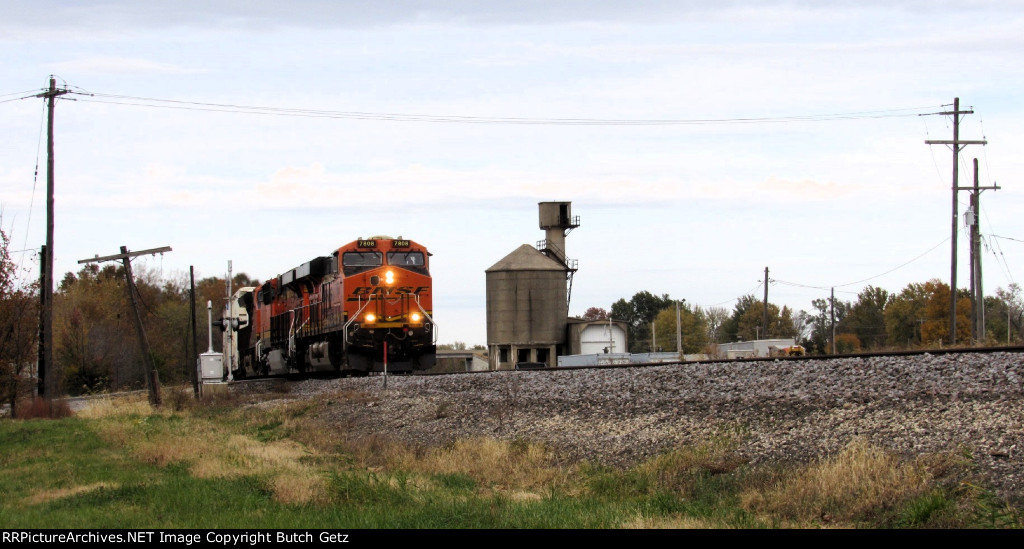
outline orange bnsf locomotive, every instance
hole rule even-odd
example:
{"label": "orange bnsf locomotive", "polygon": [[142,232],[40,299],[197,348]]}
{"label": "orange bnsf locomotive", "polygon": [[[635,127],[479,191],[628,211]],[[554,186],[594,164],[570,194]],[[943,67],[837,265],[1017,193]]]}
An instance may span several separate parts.
{"label": "orange bnsf locomotive", "polygon": [[259,286],[239,289],[230,303],[228,315],[237,320],[237,332],[225,335],[236,339],[224,346],[234,377],[277,375],[297,372],[332,371],[347,375],[361,375],[376,371],[409,372],[428,369],[436,363],[436,328],[432,316],[432,285],[427,248],[413,241],[385,236],[355,240],[325,256],[316,258],[276,277]]}

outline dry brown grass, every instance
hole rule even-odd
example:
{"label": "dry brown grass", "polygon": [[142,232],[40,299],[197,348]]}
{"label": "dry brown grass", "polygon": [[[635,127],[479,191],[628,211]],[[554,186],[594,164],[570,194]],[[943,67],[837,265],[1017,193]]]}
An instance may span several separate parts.
{"label": "dry brown grass", "polygon": [[95,419],[134,415],[148,415],[154,412],[148,401],[145,393],[132,393],[131,394],[97,397],[89,399],[82,410],[77,413],[78,418]]}
{"label": "dry brown grass", "polygon": [[771,513],[785,519],[801,522],[819,522],[829,524],[851,523],[880,511],[891,508],[901,502],[928,491],[931,475],[917,463],[905,463],[866,442],[863,438],[856,438],[836,456],[811,465],[781,479],[763,491],[752,489],[742,493],[742,506],[749,511]]}
{"label": "dry brown grass", "polygon": [[[266,478],[277,500],[288,503],[325,501],[325,482],[322,473],[302,461],[314,451],[292,440],[261,441],[251,437],[232,433],[225,427],[189,414],[177,414],[167,406],[153,410],[144,394],[97,399],[80,415],[100,420],[97,424],[98,431],[104,438],[128,450],[135,459],[159,466],[187,463],[191,474],[201,478],[227,478],[250,475]],[[161,421],[171,416],[175,416],[175,421]]]}
{"label": "dry brown grass", "polygon": [[558,464],[552,451],[539,444],[520,441],[509,441],[484,438],[460,440],[449,446],[430,450],[420,459],[403,465],[409,469],[421,468],[426,473],[460,473],[468,475],[485,485],[503,486],[512,489],[536,489],[565,483],[565,471]]}
{"label": "dry brown grass", "polygon": [[510,441],[482,438],[460,440],[442,447],[414,447],[391,441],[379,436],[371,436],[345,442],[346,451],[354,456],[357,464],[371,469],[382,470],[403,471],[425,475],[461,474],[472,478],[485,490],[501,491],[518,500],[536,500],[542,498],[535,491],[565,485],[571,471],[558,462],[553,452],[542,445],[520,441]]}
{"label": "dry brown grass", "polygon": [[418,446],[394,440],[380,434],[352,437],[345,432],[344,425],[322,423],[323,419],[315,419],[316,412],[336,401],[343,400],[356,405],[374,401],[372,396],[360,391],[341,391],[320,397],[316,403],[309,402],[279,405],[265,411],[281,421],[281,428],[288,431],[290,437],[317,449],[320,455],[332,457],[342,455],[355,467],[377,472],[397,472],[412,473],[404,481],[417,486],[430,487],[430,476],[459,474],[473,478],[484,491],[497,490],[517,500],[537,500],[539,490],[564,485],[571,472],[559,463],[554,453],[543,445],[519,441],[508,441],[486,438],[463,439],[443,446]]}
{"label": "dry brown grass", "polygon": [[687,493],[695,481],[697,473],[723,474],[732,472],[742,465],[743,461],[735,456],[735,451],[737,444],[733,438],[718,438],[692,446],[682,447],[670,452],[659,455],[637,466],[637,472],[655,480],[658,488],[683,494]]}
{"label": "dry brown grass", "polygon": [[662,529],[685,530],[717,529],[730,528],[720,520],[698,517],[675,516],[671,517],[651,517],[640,515],[634,517],[623,522],[620,527],[623,529]]}
{"label": "dry brown grass", "polygon": [[108,488],[113,489],[118,487],[116,484],[104,482],[93,483],[93,484],[54,489],[37,492],[24,500],[26,504],[32,505],[65,498],[80,494]]}

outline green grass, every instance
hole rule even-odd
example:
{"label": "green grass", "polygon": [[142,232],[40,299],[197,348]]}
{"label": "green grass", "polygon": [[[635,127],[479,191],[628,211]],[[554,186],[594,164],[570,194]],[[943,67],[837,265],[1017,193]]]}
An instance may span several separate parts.
{"label": "green grass", "polygon": [[[743,436],[730,436],[670,452],[628,469],[563,463],[549,452],[526,441],[466,441],[441,448],[408,448],[381,440],[347,441],[329,436],[317,419],[315,405],[304,403],[259,411],[217,404],[193,409],[147,413],[138,411],[52,420],[0,421],[0,523],[4,528],[251,529],[331,528],[412,529],[798,528],[835,527],[884,528],[1021,528],[1021,509],[969,481],[970,464],[960,456],[920,464],[902,462],[871,447],[855,446],[834,460],[798,468],[754,470],[733,457]],[[888,484],[906,482],[906,487],[888,487],[876,500],[850,502],[833,493],[852,469],[862,478],[881,478]],[[851,489],[849,493],[870,492],[868,485]]]}

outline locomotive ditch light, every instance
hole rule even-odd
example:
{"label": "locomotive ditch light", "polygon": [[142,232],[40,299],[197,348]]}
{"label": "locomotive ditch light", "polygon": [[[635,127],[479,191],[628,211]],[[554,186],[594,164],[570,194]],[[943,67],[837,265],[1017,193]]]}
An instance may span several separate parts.
{"label": "locomotive ditch light", "polygon": [[422,319],[420,314],[416,312],[412,312],[414,313],[411,313],[410,318],[411,322],[417,323],[421,321],[421,319]]}
{"label": "locomotive ditch light", "polygon": [[375,322],[376,318],[375,314],[371,313],[367,313],[364,318],[367,323],[371,323]]}

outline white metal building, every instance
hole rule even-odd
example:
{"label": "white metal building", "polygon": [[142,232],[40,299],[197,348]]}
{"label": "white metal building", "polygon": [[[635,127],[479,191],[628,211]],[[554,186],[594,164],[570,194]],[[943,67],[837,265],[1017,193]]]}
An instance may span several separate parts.
{"label": "white metal building", "polygon": [[717,353],[720,358],[746,358],[767,357],[771,356],[771,349],[776,348],[781,349],[787,347],[795,346],[795,340],[791,338],[787,339],[769,339],[719,344],[717,346]]}

